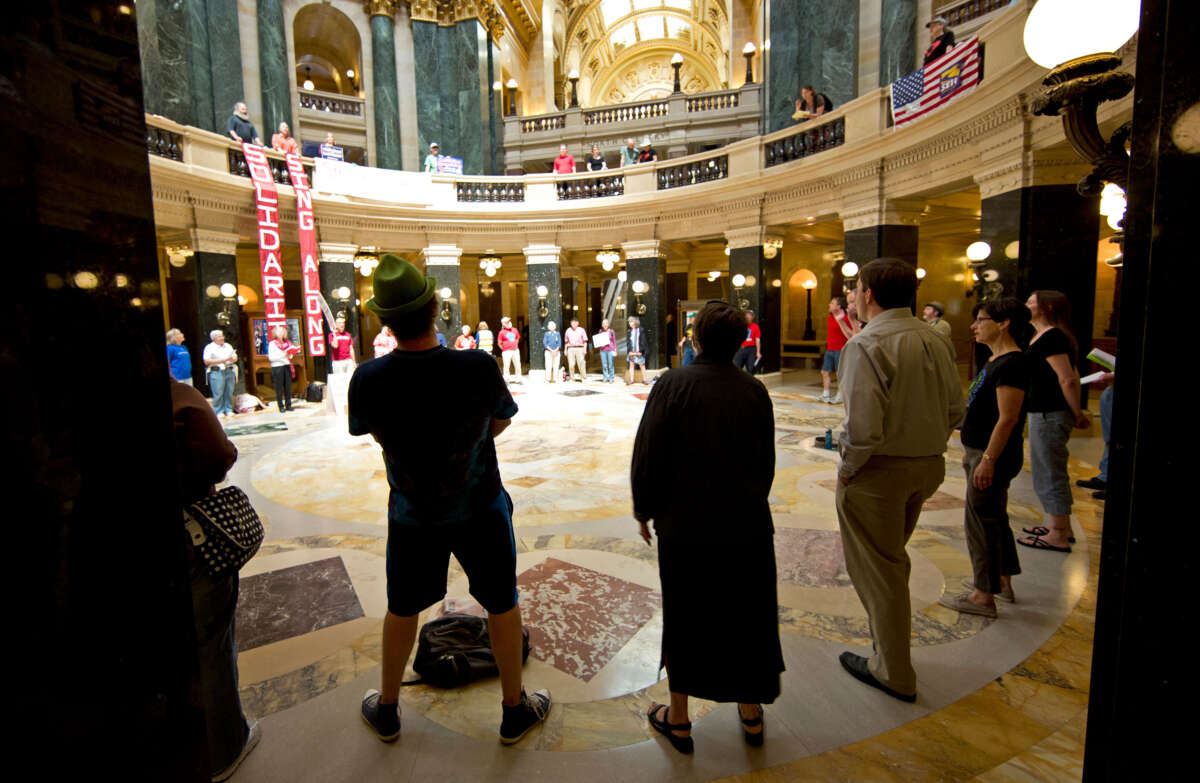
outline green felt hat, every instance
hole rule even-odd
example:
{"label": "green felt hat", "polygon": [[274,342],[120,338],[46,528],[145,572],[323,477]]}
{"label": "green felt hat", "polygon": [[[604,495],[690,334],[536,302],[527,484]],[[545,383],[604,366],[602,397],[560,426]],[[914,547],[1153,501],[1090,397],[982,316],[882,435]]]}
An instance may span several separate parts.
{"label": "green felt hat", "polygon": [[415,311],[430,301],[435,292],[435,278],[423,276],[415,266],[393,254],[384,254],[373,274],[374,296],[366,302],[366,308],[382,317],[396,316]]}

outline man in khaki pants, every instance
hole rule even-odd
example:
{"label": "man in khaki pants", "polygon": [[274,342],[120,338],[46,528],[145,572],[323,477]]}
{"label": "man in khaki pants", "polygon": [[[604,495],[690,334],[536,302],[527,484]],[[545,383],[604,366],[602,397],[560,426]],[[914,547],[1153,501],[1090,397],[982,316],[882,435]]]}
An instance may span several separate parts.
{"label": "man in khaki pants", "polygon": [[856,297],[859,316],[867,318],[867,326],[848,341],[840,356],[840,385],[847,413],[840,441],[841,457],[836,502],[848,573],[868,614],[876,652],[870,659],[843,651],[839,661],[852,676],[903,701],[915,702],[917,681],[910,657],[911,613],[909,586],[911,563],[905,547],[914,530],[924,501],[936,491],[945,477],[944,454],[950,434],[964,417],[965,407],[952,346],[946,336],[914,317],[910,310],[918,286],[914,267],[897,259],[881,258],[864,265],[860,271]]}

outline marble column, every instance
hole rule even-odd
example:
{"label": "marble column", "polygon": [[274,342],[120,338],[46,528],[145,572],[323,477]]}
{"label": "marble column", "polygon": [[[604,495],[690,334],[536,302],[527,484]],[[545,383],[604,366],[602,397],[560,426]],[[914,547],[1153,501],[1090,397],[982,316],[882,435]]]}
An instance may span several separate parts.
{"label": "marble column", "polygon": [[[238,17],[238,0],[206,0],[207,14],[208,42],[211,64],[211,81],[213,112],[213,125],[210,129],[225,136],[225,125],[235,103],[245,99],[245,89],[243,82],[242,56]],[[271,131],[263,127],[260,131],[268,133],[267,142]]]}
{"label": "marble column", "polygon": [[375,124],[375,154],[376,166],[380,168],[401,169],[401,159],[399,125],[399,102],[395,47],[395,3],[388,0],[381,1],[368,2],[370,13],[373,90],[373,108]]}
{"label": "marble column", "polygon": [[486,101],[487,105],[488,150],[486,175],[502,175],[503,143],[503,128],[498,107],[499,95],[493,87],[500,73],[498,60],[499,50],[495,43],[489,38],[487,44]]}
{"label": "marble column", "polygon": [[462,158],[464,174],[482,174],[485,169],[485,151],[488,147],[487,66],[487,37],[485,28],[472,18],[450,27],[441,27],[432,22],[414,21],[412,27],[415,61],[414,75],[418,113],[418,140],[422,161],[430,143],[437,140],[442,154]]}
{"label": "marble column", "polygon": [[[646,367],[651,370],[669,368],[669,360],[666,345],[666,313],[665,280],[666,270],[665,247],[657,240],[622,242],[626,263],[627,282],[625,287],[626,299],[625,315],[638,317],[645,332],[647,344]],[[639,296],[635,295],[633,288],[636,281],[647,283],[648,290],[640,296],[640,304],[645,307],[645,313],[639,313]]]}
{"label": "marble column", "polygon": [[263,119],[263,127],[258,129],[264,141],[268,141],[281,122],[286,122],[294,131],[290,87],[290,72],[285,35],[285,26],[281,0],[257,0],[257,24]]}
{"label": "marble column", "polygon": [[[436,279],[435,289],[441,306],[434,322],[451,346],[460,332],[462,322],[460,262],[463,250],[455,245],[439,245],[435,244],[422,249],[422,256],[425,263],[425,274]],[[442,313],[446,308],[447,304],[450,317],[448,321],[442,317]],[[450,297],[443,297],[442,288],[450,289]]]}
{"label": "marble column", "polygon": [[[252,346],[241,330],[241,310],[235,295],[228,303],[219,290],[225,283],[238,284],[236,257],[237,233],[192,228],[190,233],[195,267],[197,327],[199,331],[190,340],[197,356],[209,342],[212,330],[219,329],[224,333],[226,341],[238,351],[238,375],[235,389],[236,393],[244,393],[248,358],[252,355]],[[211,396],[201,361],[199,371],[193,373],[194,386]]]}
{"label": "marble column", "polygon": [[[28,3],[6,7],[7,23],[0,33],[6,107],[0,125],[10,156],[0,197],[0,223],[11,258],[0,315],[4,330],[0,375],[6,407],[4,462],[0,483],[11,531],[20,525],[21,551],[10,559],[13,580],[30,599],[12,601],[12,624],[37,649],[15,682],[16,704],[37,704],[13,738],[40,750],[48,736],[39,727],[52,720],[56,736],[72,738],[50,759],[55,779],[86,779],[100,769],[128,769],[136,753],[136,777],[151,780],[207,780],[210,776],[200,689],[169,380],[164,345],[164,318],[149,164],[144,141],[138,44],[134,19],[107,15],[103,34],[80,3]],[[101,130],[69,98],[78,89],[121,117]],[[47,183],[72,183],[95,171],[84,187],[72,189],[68,209],[46,209]]]}
{"label": "marble column", "polygon": [[1008,191],[981,199],[980,239],[991,246],[991,254],[985,261],[982,273],[986,287],[988,271],[995,270],[999,287],[993,292],[982,286],[975,289],[981,293],[998,296],[1015,296],[1023,300],[1037,289],[1061,290],[1071,302],[1073,330],[1082,355],[1090,349],[1093,329],[1099,226],[1098,199],[1081,197],[1073,185],[1038,185]]}
{"label": "marble column", "polygon": [[918,64],[917,59],[916,35],[917,25],[917,0],[882,0],[882,9],[879,36],[879,72],[878,87],[884,87],[916,69]]}
{"label": "marble column", "polygon": [[[354,304],[357,290],[356,271],[352,262],[358,246],[351,244],[321,242],[318,247],[319,259],[318,269],[320,288],[334,315],[345,312],[346,328],[354,337],[355,350],[359,360],[373,356],[373,352],[365,352],[370,343],[364,340],[360,334],[358,307]],[[329,368],[327,357],[314,357],[314,371],[317,380],[326,380]],[[349,299],[343,307],[335,293],[340,286],[350,289]],[[326,337],[332,330],[332,325],[326,324]]]}
{"label": "marble column", "polygon": [[768,79],[770,90],[766,108],[767,128],[770,132],[793,125],[794,104],[803,85],[812,84],[817,91],[827,94],[837,108],[858,95],[857,60],[859,0],[772,0],[769,19],[771,44]]}
{"label": "marble column", "polygon": [[[763,244],[769,237],[760,226],[726,231],[726,239],[729,245],[730,302],[739,307],[742,301],[747,302],[747,309],[753,310],[761,331],[762,362],[760,373],[777,372],[780,368],[781,335],[782,250],[778,250],[772,259],[765,256]],[[732,277],[739,274],[747,279],[739,297],[732,284]]]}
{"label": "marble column", "polygon": [[193,67],[192,58],[200,52],[207,58],[207,48],[193,46],[191,42],[201,34],[207,39],[207,30],[194,30],[195,11],[198,6],[203,14],[203,4],[198,0],[182,3],[177,0],[144,0],[136,15],[144,93],[144,108],[146,112],[162,115],[186,125],[197,125],[194,96],[194,77],[197,69]]}
{"label": "marble column", "polygon": [[[562,251],[560,247],[549,244],[534,244],[524,248],[527,267],[527,286],[529,301],[529,358],[531,370],[545,370],[543,338],[548,320],[556,323],[559,333],[563,333],[563,319],[560,263]],[[539,312],[542,303],[537,290],[541,286],[545,286],[547,293],[545,300],[546,316],[541,316]]]}

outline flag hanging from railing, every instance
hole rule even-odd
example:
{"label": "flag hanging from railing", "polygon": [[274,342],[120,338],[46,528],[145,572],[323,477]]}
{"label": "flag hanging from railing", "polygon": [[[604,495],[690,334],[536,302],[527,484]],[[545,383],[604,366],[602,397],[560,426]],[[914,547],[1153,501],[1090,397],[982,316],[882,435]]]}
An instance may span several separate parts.
{"label": "flag hanging from railing", "polygon": [[980,70],[980,49],[978,37],[971,37],[962,42],[945,54],[922,68],[892,83],[891,88],[892,113],[895,127],[899,128],[910,122],[921,118],[972,91],[978,85]]}

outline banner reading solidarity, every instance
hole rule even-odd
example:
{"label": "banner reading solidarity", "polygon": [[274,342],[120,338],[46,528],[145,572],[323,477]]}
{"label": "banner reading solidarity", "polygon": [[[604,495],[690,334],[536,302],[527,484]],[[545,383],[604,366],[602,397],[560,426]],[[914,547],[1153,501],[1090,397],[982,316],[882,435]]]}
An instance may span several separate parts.
{"label": "banner reading solidarity", "polygon": [[308,351],[311,356],[325,356],[324,330],[322,324],[321,294],[318,268],[312,193],[299,155],[289,153],[285,156],[290,177],[296,196],[305,314]]}
{"label": "banner reading solidarity", "polygon": [[286,326],[286,309],[284,295],[284,280],[280,255],[279,208],[277,191],[270,168],[269,161],[263,149],[243,141],[243,152],[255,191],[262,288],[266,319],[269,327]]}

